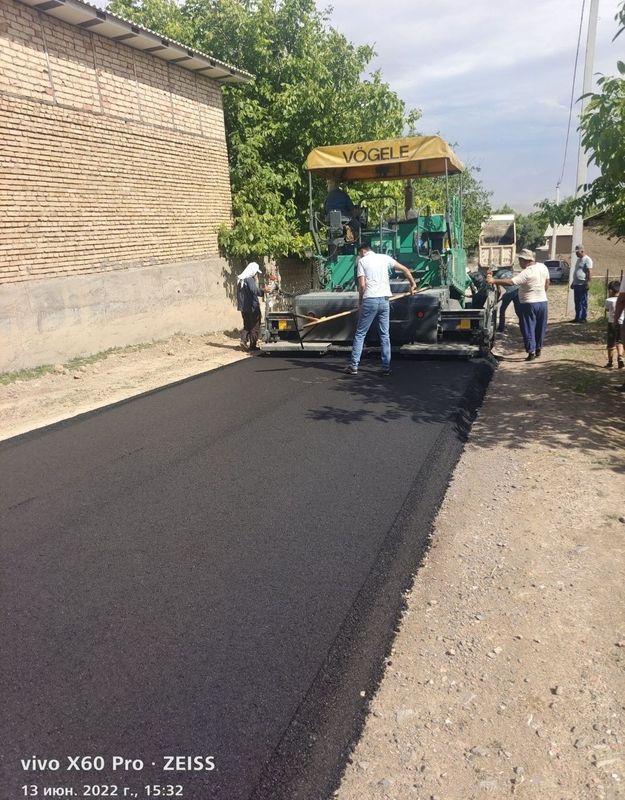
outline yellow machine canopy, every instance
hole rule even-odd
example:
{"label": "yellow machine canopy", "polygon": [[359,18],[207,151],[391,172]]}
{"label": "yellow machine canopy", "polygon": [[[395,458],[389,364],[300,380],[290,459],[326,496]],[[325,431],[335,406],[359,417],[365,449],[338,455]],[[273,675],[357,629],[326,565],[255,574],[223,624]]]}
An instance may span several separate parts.
{"label": "yellow machine canopy", "polygon": [[307,158],[307,168],[311,173],[338,180],[353,181],[381,181],[399,179],[435,177],[454,174],[464,171],[464,166],[444,140],[437,136],[423,136],[363,142],[354,144],[337,145],[315,148]]}

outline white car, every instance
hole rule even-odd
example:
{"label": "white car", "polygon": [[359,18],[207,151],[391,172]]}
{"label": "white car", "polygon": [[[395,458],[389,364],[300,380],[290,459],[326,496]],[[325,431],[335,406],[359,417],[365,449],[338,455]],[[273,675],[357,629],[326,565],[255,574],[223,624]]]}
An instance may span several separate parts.
{"label": "white car", "polygon": [[569,266],[568,262],[562,260],[552,259],[544,262],[544,263],[548,270],[550,282],[555,283],[562,283],[568,281],[569,271]]}

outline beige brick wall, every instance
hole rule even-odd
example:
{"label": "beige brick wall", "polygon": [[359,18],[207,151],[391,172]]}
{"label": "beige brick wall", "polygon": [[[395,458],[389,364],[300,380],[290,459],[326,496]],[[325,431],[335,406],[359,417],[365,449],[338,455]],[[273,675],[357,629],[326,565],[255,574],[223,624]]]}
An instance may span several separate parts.
{"label": "beige brick wall", "polygon": [[618,278],[625,269],[625,241],[618,241],[614,239],[608,239],[606,235],[597,230],[596,226],[586,223],[584,227],[583,242],[585,250],[593,260],[593,276],[600,276],[609,275],[612,280]]}
{"label": "beige brick wall", "polygon": [[221,94],[218,85],[208,79],[33,10],[13,0],[0,0],[0,284],[213,258],[217,255],[217,230],[230,217],[231,201]]}
{"label": "beige brick wall", "polygon": [[[593,259],[593,277],[603,276],[618,277],[625,268],[625,241],[610,239],[598,229],[599,223],[594,220],[589,220],[584,222],[583,242],[586,253]],[[557,236],[557,257],[571,263],[573,244],[572,236]],[[546,239],[548,247],[541,255],[541,261],[549,258],[551,243],[551,236]]]}

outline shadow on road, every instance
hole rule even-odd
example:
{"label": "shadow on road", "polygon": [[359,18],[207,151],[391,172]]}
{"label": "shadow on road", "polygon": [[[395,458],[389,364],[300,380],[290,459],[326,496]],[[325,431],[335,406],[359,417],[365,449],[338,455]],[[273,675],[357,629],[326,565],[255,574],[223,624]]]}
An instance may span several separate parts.
{"label": "shadow on road", "polygon": [[[592,361],[604,346],[605,321],[601,319],[583,325],[561,322],[550,324],[543,358],[526,365],[518,328],[512,325],[503,341],[505,350],[512,344],[515,350],[497,357],[511,366],[498,375],[496,390],[499,400],[495,433],[480,432],[472,439],[475,446],[486,448],[502,443],[512,449],[523,449],[529,437],[541,439],[547,447],[560,450],[575,449],[619,473],[625,473],[624,423],[624,397],[614,389],[625,380],[624,370],[607,370]],[[474,394],[481,395],[492,371],[491,361],[394,359],[392,376],[382,377],[377,354],[370,354],[362,363],[357,376],[343,374],[348,359],[288,358],[288,369],[326,374],[324,381],[335,380],[333,402],[308,409],[307,418],[317,422],[349,425],[372,419],[386,424],[408,417],[416,423],[442,423],[456,417],[456,430],[464,438],[472,418],[471,410],[480,404]]]}
{"label": "shadow on road", "polygon": [[458,434],[465,437],[476,408],[480,402],[493,370],[491,362],[484,360],[468,361],[395,359],[391,376],[381,375],[378,355],[362,360],[358,375],[349,375],[344,372],[347,362],[343,360],[288,359],[288,368],[305,373],[303,379],[312,385],[322,382],[327,389],[329,381],[334,402],[307,409],[306,416],[311,421],[344,425],[358,424],[366,420],[374,420],[388,425],[406,417],[419,424],[442,424],[452,421]]}
{"label": "shadow on road", "polygon": [[[625,398],[613,390],[625,380],[624,370],[607,370],[593,361],[599,358],[603,364],[604,353],[605,321],[601,319],[585,324],[558,322],[549,325],[543,357],[529,364],[516,365],[499,373],[496,386],[498,409],[496,433],[481,432],[472,440],[476,446],[488,448],[497,441],[512,449],[522,449],[529,437],[538,438],[548,447],[565,455],[567,450],[577,450],[619,473],[625,472],[624,432]],[[513,327],[505,341],[523,350],[518,329]],[[505,362],[524,361],[524,353],[502,356]]]}

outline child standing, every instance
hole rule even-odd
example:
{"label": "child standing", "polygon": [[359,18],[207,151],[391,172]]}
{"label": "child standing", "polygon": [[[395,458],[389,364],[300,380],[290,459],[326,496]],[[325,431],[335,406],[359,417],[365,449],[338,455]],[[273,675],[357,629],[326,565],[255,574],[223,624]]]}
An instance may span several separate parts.
{"label": "child standing", "polygon": [[618,320],[614,320],[617,296],[619,293],[620,282],[617,280],[609,283],[608,288],[609,295],[605,302],[605,308],[607,312],[607,345],[608,361],[605,366],[609,369],[613,368],[614,362],[614,355],[616,350],[618,368],[621,369],[625,367],[625,363],[623,359],[624,349],[620,334],[622,326],[624,322],[625,312],[623,312]]}

